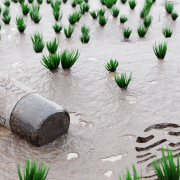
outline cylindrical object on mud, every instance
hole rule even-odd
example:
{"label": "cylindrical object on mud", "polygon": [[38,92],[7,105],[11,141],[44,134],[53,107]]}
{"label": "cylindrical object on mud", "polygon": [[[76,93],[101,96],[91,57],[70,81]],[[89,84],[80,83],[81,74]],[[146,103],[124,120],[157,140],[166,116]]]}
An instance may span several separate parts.
{"label": "cylindrical object on mud", "polygon": [[0,124],[6,127],[16,134],[26,139],[36,146],[41,146],[51,142],[60,136],[68,132],[70,122],[70,118],[68,112],[64,108],[49,100],[36,93],[19,82],[13,79],[11,79],[1,74],[0,75]]}

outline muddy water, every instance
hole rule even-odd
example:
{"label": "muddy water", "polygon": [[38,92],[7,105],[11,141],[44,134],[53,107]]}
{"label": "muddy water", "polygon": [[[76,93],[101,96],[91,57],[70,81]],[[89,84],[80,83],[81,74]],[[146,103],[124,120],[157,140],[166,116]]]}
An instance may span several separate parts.
{"label": "muddy water", "polygon": [[[18,179],[16,167],[18,160],[23,164],[28,156],[31,159],[36,157],[39,160],[44,159],[46,163],[53,162],[47,179],[62,180],[71,179],[75,180],[84,179],[89,180],[100,179],[116,179],[119,173],[125,170],[126,166],[131,167],[131,163],[136,163],[138,172],[142,171],[144,176],[152,176],[153,172],[150,164],[155,153],[161,158],[161,152],[156,150],[166,146],[166,144],[170,144],[176,155],[179,152],[180,140],[177,135],[180,129],[169,126],[159,129],[155,128],[145,132],[144,130],[153,125],[164,123],[173,123],[180,126],[179,102],[180,102],[179,84],[180,80],[179,72],[180,58],[179,50],[180,18],[176,21],[172,21],[171,16],[167,14],[164,8],[164,0],[159,0],[154,3],[151,9],[150,13],[153,17],[153,22],[146,35],[145,38],[139,38],[137,32],[137,26],[142,23],[139,13],[143,5],[143,0],[139,0],[135,10],[130,10],[128,3],[124,5],[118,0],[116,4],[120,9],[120,15],[124,14],[128,16],[128,20],[124,25],[119,23],[119,18],[112,18],[109,10],[106,11],[106,15],[109,19],[106,27],[100,27],[97,21],[92,19],[89,13],[84,14],[79,22],[75,26],[75,30],[70,40],[67,40],[63,32],[56,36],[51,26],[54,25],[54,19],[51,7],[44,2],[39,9],[43,17],[39,24],[34,24],[29,15],[25,18],[27,23],[27,28],[23,34],[19,34],[16,28],[15,21],[16,15],[21,15],[21,9],[19,4],[11,3],[11,13],[12,17],[10,25],[3,25],[0,32],[1,36],[0,47],[0,70],[35,90],[40,94],[66,108],[71,114],[71,124],[68,134],[58,139],[52,143],[42,147],[35,147],[11,133],[7,131],[0,131],[0,175],[1,179],[10,180]],[[35,31],[39,31],[43,33],[44,40],[47,41],[57,37],[60,41],[58,52],[65,48],[78,48],[82,51],[80,57],[71,70],[63,70],[60,68],[55,71],[51,72],[43,67],[40,63],[41,54],[36,54],[33,49],[30,37]],[[105,62],[110,60],[110,58],[116,58],[119,62],[119,66],[116,74],[120,74],[122,70],[126,70],[128,74],[132,71],[132,80],[127,90],[121,90],[116,84],[112,75],[107,72],[103,66]],[[166,40],[168,43],[168,50],[165,60],[158,60],[153,52],[152,46],[156,40],[158,42]],[[90,34],[91,38],[88,44],[82,45],[79,39],[81,33],[80,28],[84,23],[91,28]],[[68,26],[67,15],[79,9],[78,5],[74,10],[68,0],[67,4],[62,4],[61,9],[63,16],[62,22],[64,26]],[[162,33],[162,27],[171,26],[174,30],[172,38],[165,39]],[[129,25],[133,30],[129,40],[124,39],[122,35],[122,28]],[[98,0],[90,0],[91,10],[98,9],[101,5]],[[175,9],[180,9],[179,1],[175,0]],[[136,142],[138,137],[144,141]],[[45,47],[43,53],[48,53]]]}

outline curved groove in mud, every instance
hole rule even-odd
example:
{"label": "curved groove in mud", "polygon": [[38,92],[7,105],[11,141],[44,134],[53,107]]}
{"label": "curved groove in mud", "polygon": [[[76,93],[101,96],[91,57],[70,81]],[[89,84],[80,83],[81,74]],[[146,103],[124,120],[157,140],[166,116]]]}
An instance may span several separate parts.
{"label": "curved groove in mud", "polygon": [[170,143],[169,146],[174,147],[180,146],[180,142],[176,143],[177,144],[173,143]]}
{"label": "curved groove in mud", "polygon": [[168,123],[163,123],[161,124],[156,124],[151,126],[144,130],[144,132],[147,132],[153,129],[163,129],[169,127],[177,128],[180,127],[180,126],[176,125],[178,124]]}
{"label": "curved groove in mud", "polygon": [[149,160],[150,159],[152,159],[157,156],[154,155],[152,156],[149,157],[149,158],[139,161],[137,161],[137,164],[140,164]]}
{"label": "curved groove in mud", "polygon": [[154,135],[151,135],[147,137],[137,137],[137,138],[136,142],[139,143],[145,143],[149,141],[154,138]]}
{"label": "curved groove in mud", "polygon": [[[142,151],[146,151],[153,148],[158,145],[163,143],[167,141],[166,139],[163,139],[151,145],[144,148],[139,147],[135,147],[136,151],[139,151],[137,152]],[[171,143],[170,142],[170,144],[171,144]]]}
{"label": "curved groove in mud", "polygon": [[[156,177],[156,174],[149,176],[145,176],[141,177],[146,179],[147,178]],[[155,178],[155,180],[156,180],[156,179]],[[157,178],[157,180],[158,180],[158,179]]]}
{"label": "curved groove in mud", "polygon": [[169,130],[168,135],[176,136],[180,136],[180,132],[174,132],[170,131]]}
{"label": "curved groove in mud", "polygon": [[[180,150],[180,148],[173,150],[170,151],[176,152]],[[157,151],[162,151],[162,148],[158,148],[160,149],[157,149]],[[167,152],[167,149],[164,149],[165,152]]]}
{"label": "curved groove in mud", "polygon": [[137,155],[136,158],[141,158],[145,157],[149,155],[151,155],[151,153],[147,153],[143,155]]}

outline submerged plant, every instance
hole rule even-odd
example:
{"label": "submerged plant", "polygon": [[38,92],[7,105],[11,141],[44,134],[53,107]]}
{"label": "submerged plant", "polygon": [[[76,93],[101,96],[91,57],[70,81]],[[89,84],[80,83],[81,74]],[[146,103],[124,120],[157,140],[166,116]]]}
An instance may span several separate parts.
{"label": "submerged plant", "polygon": [[88,12],[90,8],[90,5],[87,3],[85,3],[85,11]]}
{"label": "submerged plant", "polygon": [[142,25],[140,25],[137,30],[139,37],[144,37],[145,36],[147,32],[147,28],[146,28]]}
{"label": "submerged plant", "polygon": [[120,16],[120,21],[121,23],[125,23],[128,19],[127,16],[123,15]]}
{"label": "submerged plant", "polygon": [[71,3],[72,8],[73,7],[77,7],[75,6],[79,3],[78,2],[77,0],[73,0]]}
{"label": "submerged plant", "polygon": [[111,58],[110,62],[107,62],[105,65],[106,70],[107,70],[111,72],[115,72],[117,67],[118,67],[119,63],[115,58],[114,62]]}
{"label": "submerged plant", "polygon": [[40,32],[36,33],[32,36],[31,35],[32,44],[33,42],[33,47],[35,52],[38,53],[42,52],[44,48],[43,36],[42,36],[38,33]]}
{"label": "submerged plant", "polygon": [[172,12],[171,15],[172,19],[175,20],[177,19],[179,15],[175,12]]}
{"label": "submerged plant", "polygon": [[[153,160],[152,164],[151,164],[155,173],[159,180],[178,180],[180,179],[180,175],[179,160],[179,154],[177,154],[177,163],[174,162],[173,153],[171,149],[170,151],[168,147],[167,150],[167,155],[169,156],[165,156],[164,149],[163,147],[162,150],[162,158],[160,160],[160,164],[158,161],[157,157]],[[160,166],[161,163],[162,169]]]}
{"label": "submerged plant", "polygon": [[83,2],[83,0],[77,0],[78,2],[78,4],[82,4]]}
{"label": "submerged plant", "polygon": [[17,29],[20,30],[18,31],[22,33],[22,31],[23,33],[26,28],[26,26],[24,22],[24,17],[22,16],[20,17],[16,17],[16,21]]}
{"label": "submerged plant", "polygon": [[78,49],[76,50],[73,49],[70,51],[66,49],[60,54],[61,60],[61,64],[63,69],[70,69],[74,64],[79,57],[80,55],[80,51]]}
{"label": "submerged plant", "polygon": [[149,28],[149,27],[151,24],[153,18],[151,17],[153,16],[148,16],[150,17],[145,17],[143,21],[144,26],[147,28]]}
{"label": "submerged plant", "polygon": [[24,165],[24,169],[23,174],[22,176],[20,168],[20,163],[18,163],[17,167],[19,178],[21,180],[23,180],[23,177],[24,175],[24,180],[29,180],[31,179],[34,180],[32,179],[36,180],[34,179],[41,180],[45,180],[49,171],[51,164],[48,169],[47,166],[45,166],[43,165],[44,161],[43,161],[40,163],[38,165],[36,159],[32,160],[31,164],[30,165],[29,158],[27,158],[26,164]]}
{"label": "submerged plant", "polygon": [[99,16],[98,20],[100,25],[103,26],[105,26],[108,20],[109,19],[104,16]]}
{"label": "submerged plant", "polygon": [[29,8],[28,4],[21,3],[23,4],[21,5],[23,14],[26,15],[29,13],[30,10],[30,6]]}
{"label": "submerged plant", "polygon": [[62,24],[58,25],[56,22],[54,26],[53,27],[53,28],[56,33],[60,33],[61,29],[62,31],[63,25]]}
{"label": "submerged plant", "polygon": [[9,24],[11,19],[11,17],[8,13],[8,15],[6,15],[2,17],[2,21],[6,24]]}
{"label": "submerged plant", "polygon": [[130,27],[126,27],[128,28],[123,28],[123,35],[125,38],[129,38],[132,32],[132,28],[131,30]]}
{"label": "submerged plant", "polygon": [[134,9],[135,8],[137,4],[136,0],[129,0],[129,5],[131,9]]}
{"label": "submerged plant", "polygon": [[66,36],[66,38],[70,38],[74,30],[74,26],[72,27],[69,25],[68,29],[64,28],[64,33]]}
{"label": "submerged plant", "polygon": [[4,3],[5,6],[9,7],[10,5],[10,1],[9,0],[5,0]]}
{"label": "submerged plant", "polygon": [[104,16],[105,12],[105,8],[100,8],[102,9],[98,10],[98,15],[100,16]]}
{"label": "submerged plant", "polygon": [[31,5],[34,1],[35,0],[28,0],[28,1]]}
{"label": "submerged plant", "polygon": [[173,32],[174,31],[170,30],[172,29],[167,27],[162,29],[163,35],[167,38],[171,37]]}
{"label": "submerged plant", "polygon": [[121,0],[122,3],[125,4],[127,0]]}
{"label": "submerged plant", "polygon": [[50,54],[55,54],[57,50],[59,43],[59,41],[57,44],[56,39],[56,37],[51,43],[51,41],[46,43],[46,46]]}
{"label": "submerged plant", "polygon": [[17,3],[19,1],[17,0],[11,0],[15,3]]}
{"label": "submerged plant", "polygon": [[0,6],[0,15],[2,10]]}
{"label": "submerged plant", "polygon": [[174,4],[171,2],[166,0],[165,4],[165,8],[167,12],[167,13],[171,14],[171,12],[172,12],[174,8]]}
{"label": "submerged plant", "polygon": [[39,4],[42,4],[43,0],[37,0],[38,5]]}
{"label": "submerged plant", "polygon": [[165,56],[167,51],[167,43],[166,42],[162,43],[158,43],[160,44],[156,46],[156,41],[155,44],[153,47],[154,52],[158,59],[164,59]]}
{"label": "submerged plant", "polygon": [[98,15],[98,12],[97,11],[93,11],[89,13],[91,14],[89,15],[91,15],[93,19],[97,19]]}
{"label": "submerged plant", "polygon": [[113,17],[117,17],[118,16],[120,11],[119,10],[117,7],[113,6],[111,10],[111,13]]}
{"label": "submerged plant", "polygon": [[132,72],[131,72],[129,77],[130,78],[126,77],[126,71],[125,71],[121,73],[121,76],[119,76],[115,74],[114,75],[115,80],[117,84],[120,88],[127,88],[131,80],[132,76]]}
{"label": "submerged plant", "polygon": [[90,35],[87,33],[83,33],[80,37],[80,41],[83,43],[88,43],[90,39]]}

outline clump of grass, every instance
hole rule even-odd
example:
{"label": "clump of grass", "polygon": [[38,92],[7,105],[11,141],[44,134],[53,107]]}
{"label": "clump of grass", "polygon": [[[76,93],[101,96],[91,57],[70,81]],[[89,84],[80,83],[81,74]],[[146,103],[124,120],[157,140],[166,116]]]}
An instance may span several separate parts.
{"label": "clump of grass", "polygon": [[68,18],[70,24],[73,25],[76,23],[77,19],[77,14],[75,13],[71,14],[70,14]]}
{"label": "clump of grass", "polygon": [[26,4],[22,3],[21,5],[23,14],[26,15],[29,13],[30,9],[31,8],[27,5],[29,4]]}
{"label": "clump of grass", "polygon": [[149,27],[151,24],[153,18],[151,17],[153,16],[148,16],[150,17],[145,17],[143,21],[144,26],[147,28],[149,28]]}
{"label": "clump of grass", "polygon": [[105,3],[106,7],[110,9],[110,7],[111,9],[114,4],[114,0],[105,0]]}
{"label": "clump of grass", "polygon": [[2,10],[0,6],[0,15],[2,11]]}
{"label": "clump of grass", "polygon": [[86,33],[83,33],[80,37],[80,41],[83,43],[88,43],[90,39],[90,35]]}
{"label": "clump of grass", "polygon": [[58,21],[62,19],[63,14],[61,13],[57,10],[53,10],[53,14],[56,21]]}
{"label": "clump of grass", "polygon": [[10,1],[9,0],[5,0],[3,4],[7,7],[11,6],[10,5]]}
{"label": "clump of grass", "polygon": [[74,30],[74,25],[72,28],[69,24],[68,29],[64,28],[64,33],[66,37],[67,38],[71,38],[71,36]]}
{"label": "clump of grass", "polygon": [[120,88],[127,88],[131,80],[132,76],[132,72],[131,72],[129,77],[130,78],[126,77],[126,71],[125,71],[121,73],[121,76],[119,76],[115,74],[114,75],[115,80],[117,84]]}
{"label": "clump of grass", "polygon": [[82,4],[83,2],[83,0],[77,0],[78,2],[78,4]]}
{"label": "clump of grass", "polygon": [[132,32],[132,28],[131,30],[130,27],[126,27],[128,28],[123,28],[123,35],[125,38],[129,38]]}
{"label": "clump of grass", "polygon": [[105,0],[100,0],[101,4],[104,5],[105,5]]}
{"label": "clump of grass", "polygon": [[1,22],[0,25],[0,29],[1,31],[2,24]]}
{"label": "clump of grass", "polygon": [[128,20],[127,16],[123,15],[121,15],[120,18],[120,23],[124,23]]}
{"label": "clump of grass", "polygon": [[136,0],[129,0],[128,3],[129,1],[129,5],[131,9],[134,9],[135,8],[137,4]]}
{"label": "clump of grass", "polygon": [[142,177],[142,173],[141,176],[137,175],[137,172],[134,164],[132,164],[133,170],[133,177],[132,177],[128,168],[126,168],[126,172],[127,171],[125,176],[123,173],[123,179],[122,179],[120,175],[119,174],[118,180],[139,180],[143,180]]}
{"label": "clump of grass", "polygon": [[118,16],[120,11],[119,10],[117,7],[113,6],[111,10],[111,13],[113,17],[117,17]]}
{"label": "clump of grass", "polygon": [[137,30],[139,37],[144,37],[145,36],[147,32],[147,28],[146,28],[142,25],[140,25]]}
{"label": "clump of grass", "polygon": [[63,3],[65,3],[69,0],[63,0]]}
{"label": "clump of grass", "polygon": [[60,54],[61,60],[61,64],[63,69],[70,69],[74,64],[76,62],[80,55],[80,51],[78,49],[76,50],[72,49],[70,52],[68,49],[64,49],[66,50],[62,51],[61,56]]}
{"label": "clump of grass", "polygon": [[47,4],[50,4],[51,2],[51,0],[46,0]]}
{"label": "clump of grass", "polygon": [[3,17],[9,15],[10,12],[8,7],[6,7],[3,11]]}
{"label": "clump of grass", "polygon": [[99,16],[98,20],[100,25],[103,26],[105,26],[108,20],[109,19],[104,16]]}
{"label": "clump of grass", "polygon": [[62,2],[61,0],[55,0],[55,2],[52,0],[51,1],[51,6],[53,10],[57,9],[55,10],[60,10],[60,6]]}
{"label": "clump of grass", "polygon": [[26,26],[24,22],[24,17],[22,16],[20,17],[16,17],[16,21],[17,29],[20,30],[18,31],[22,33],[22,31],[23,33],[26,28]]}
{"label": "clump of grass", "polygon": [[166,42],[162,43],[159,43],[159,45],[156,45],[156,41],[155,44],[153,47],[154,52],[158,59],[164,59],[165,56],[167,51],[167,43]]}
{"label": "clump of grass", "polygon": [[23,174],[22,176],[20,168],[20,163],[18,163],[17,167],[19,178],[21,180],[23,180],[23,177],[24,175],[24,180],[36,179],[41,180],[45,180],[47,176],[51,165],[47,168],[48,167],[43,165],[44,161],[43,161],[40,163],[38,165],[36,159],[32,160],[31,164],[30,165],[29,158],[27,158],[26,164],[24,165],[24,169]]}
{"label": "clump of grass", "polygon": [[42,17],[42,15],[41,17],[38,10],[34,10],[36,11],[32,11],[31,16],[31,17],[34,22],[35,23],[39,23]]}
{"label": "clump of grass", "polygon": [[17,3],[19,1],[17,0],[11,0],[15,3]]}
{"label": "clump of grass", "polygon": [[85,34],[89,34],[90,30],[91,29],[84,24],[81,29],[82,34],[87,33]]}
{"label": "clump of grass", "polygon": [[39,4],[42,4],[43,2],[43,0],[37,0],[38,5]]}
{"label": "clump of grass", "polygon": [[35,10],[39,11],[40,7],[40,5],[38,3],[37,5],[33,4],[32,7],[31,11],[37,11]]}
{"label": "clump of grass", "polygon": [[117,67],[118,67],[119,63],[115,58],[114,62],[111,58],[110,62],[107,62],[105,65],[106,70],[107,70],[111,72],[115,72]]}
{"label": "clump of grass", "polygon": [[80,4],[80,13],[83,14],[86,12],[86,4]]}
{"label": "clump of grass", "polygon": [[25,2],[25,0],[19,0],[20,5],[21,4]]}
{"label": "clump of grass", "polygon": [[31,35],[31,39],[33,44],[34,51],[37,53],[39,53],[43,51],[45,45],[44,44],[43,40],[43,36],[42,36],[38,33],[40,32],[36,33],[32,36]]}
{"label": "clump of grass", "polygon": [[90,1],[88,0],[84,0],[85,3],[88,3]]}
{"label": "clump of grass", "polygon": [[78,1],[77,0],[73,0],[71,3],[71,5],[74,9],[78,3]]}
{"label": "clump of grass", "polygon": [[175,12],[172,12],[171,15],[172,19],[175,20],[177,19],[179,15]]}
{"label": "clump of grass", "polygon": [[173,30],[170,30],[172,29],[167,27],[162,29],[163,35],[167,38],[171,37],[173,32]]}
{"label": "clump of grass", "polygon": [[97,11],[93,11],[89,13],[91,14],[89,15],[91,15],[93,19],[97,19],[98,15],[98,12]]}
{"label": "clump of grass", "polygon": [[59,41],[57,44],[56,39],[56,37],[51,43],[51,41],[46,43],[46,46],[50,54],[55,54],[57,50],[59,43]]}
{"label": "clump of grass", "polygon": [[[158,161],[157,157],[153,160],[152,164],[151,164],[155,173],[159,180],[166,180],[164,179],[171,180],[178,180],[180,179],[180,175],[179,160],[179,154],[177,154],[177,164],[174,162],[173,153],[171,149],[170,151],[168,147],[167,150],[167,155],[169,156],[165,156],[164,149],[163,147],[162,149],[162,158],[160,160],[160,164]],[[160,166],[161,163],[162,169]]]}
{"label": "clump of grass", "polygon": [[62,24],[58,25],[56,22],[54,26],[53,27],[53,28],[56,33],[60,33],[63,27],[63,25]]}
{"label": "clump of grass", "polygon": [[125,4],[127,0],[121,0],[122,3]]}
{"label": "clump of grass", "polygon": [[59,67],[60,61],[60,55],[58,54],[49,54],[49,56],[47,56],[43,55],[42,57],[41,64],[45,67],[50,70],[54,70],[57,69],[58,65]]}
{"label": "clump of grass", "polygon": [[150,8],[146,8],[146,7],[142,9],[140,13],[140,17],[143,18],[145,18],[148,14],[150,10]]}
{"label": "clump of grass", "polygon": [[31,5],[34,1],[35,0],[28,0],[28,1]]}
{"label": "clump of grass", "polygon": [[98,15],[100,16],[104,16],[105,12],[105,8],[100,8],[102,9],[98,10]]}
{"label": "clump of grass", "polygon": [[85,11],[88,12],[90,8],[90,5],[87,3],[85,3]]}
{"label": "clump of grass", "polygon": [[174,9],[174,4],[171,2],[166,0],[165,4],[165,8],[167,12],[167,13],[171,14],[171,13]]}
{"label": "clump of grass", "polygon": [[2,21],[6,24],[9,24],[11,19],[11,17],[8,13],[8,15],[6,15],[2,17]]}
{"label": "clump of grass", "polygon": [[79,10],[79,12],[75,12],[76,16],[76,21],[79,22],[79,20],[80,20],[82,16],[80,12]]}

